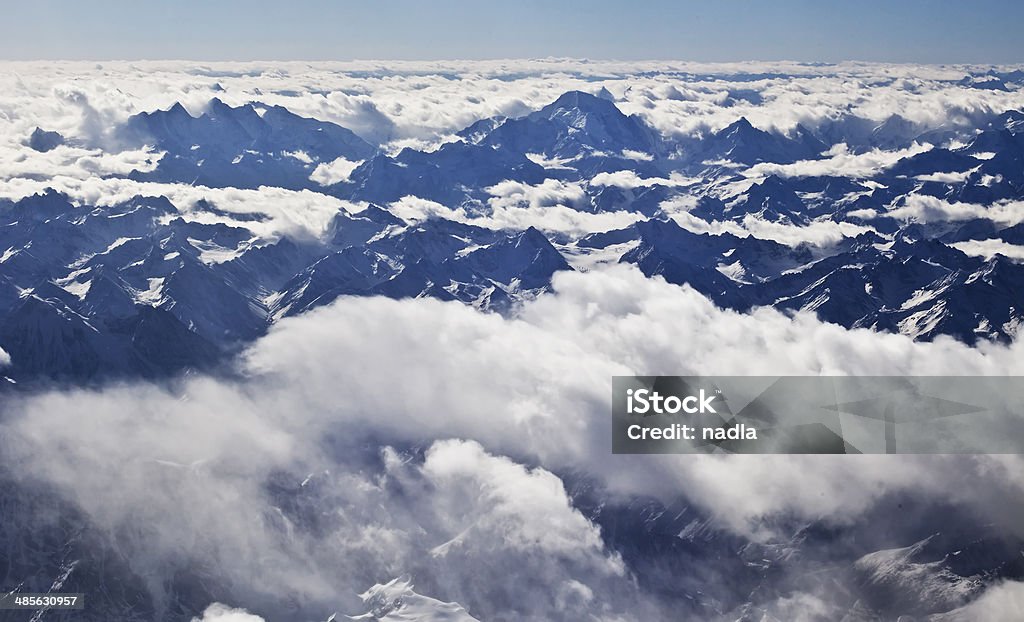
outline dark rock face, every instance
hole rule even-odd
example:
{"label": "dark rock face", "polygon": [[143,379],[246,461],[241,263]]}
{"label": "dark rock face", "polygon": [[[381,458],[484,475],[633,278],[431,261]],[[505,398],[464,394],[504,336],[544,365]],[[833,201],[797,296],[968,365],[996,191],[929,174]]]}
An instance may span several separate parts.
{"label": "dark rock face", "polygon": [[60,133],[52,131],[45,131],[38,127],[36,127],[30,136],[28,143],[29,147],[40,152],[48,152],[64,144],[64,138]]}

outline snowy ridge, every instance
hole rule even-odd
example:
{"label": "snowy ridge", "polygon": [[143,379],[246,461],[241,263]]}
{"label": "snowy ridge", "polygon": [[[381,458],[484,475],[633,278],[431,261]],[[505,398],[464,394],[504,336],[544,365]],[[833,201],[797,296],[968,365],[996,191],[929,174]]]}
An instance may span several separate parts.
{"label": "snowy ridge", "polygon": [[366,614],[346,618],[353,620],[378,620],[386,622],[479,622],[456,603],[447,603],[415,593],[409,576],[401,576],[385,584],[377,584],[360,595],[368,609]]}

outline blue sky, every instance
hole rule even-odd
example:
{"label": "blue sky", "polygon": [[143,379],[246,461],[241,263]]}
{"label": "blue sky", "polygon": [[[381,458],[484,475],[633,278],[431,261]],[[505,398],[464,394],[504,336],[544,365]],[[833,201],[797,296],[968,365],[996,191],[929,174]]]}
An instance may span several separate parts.
{"label": "blue sky", "polygon": [[211,60],[469,59],[558,56],[630,59],[676,59],[706,61],[765,60],[1016,63],[1024,61],[1024,2],[1013,0],[948,1],[930,0],[836,2],[801,0],[727,0],[716,2],[578,0],[497,2],[462,0],[371,0],[356,3],[337,0],[163,0],[35,0],[6,4],[0,30],[0,59],[194,59]]}

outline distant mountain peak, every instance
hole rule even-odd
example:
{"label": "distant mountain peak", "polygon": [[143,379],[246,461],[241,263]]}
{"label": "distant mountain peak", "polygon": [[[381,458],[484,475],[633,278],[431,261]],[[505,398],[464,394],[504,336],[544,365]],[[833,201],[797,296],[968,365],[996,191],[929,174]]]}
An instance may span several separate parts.
{"label": "distant mountain peak", "polygon": [[[180,102],[175,102],[166,112],[172,115],[177,116],[187,116],[193,118],[191,114]],[[143,113],[141,114],[153,115],[158,114],[160,111],[149,113]]]}
{"label": "distant mountain peak", "polygon": [[524,117],[505,121],[480,140],[480,144],[524,154],[531,153],[545,154],[550,157],[573,159],[590,157],[599,154],[605,157],[614,156],[628,150],[657,155],[665,150],[657,132],[645,124],[639,117],[626,115],[609,99],[574,89],[562,94],[555,101]]}
{"label": "distant mountain peak", "polygon": [[546,116],[559,109],[577,109],[584,112],[610,113],[625,116],[611,100],[581,91],[573,90],[565,93],[558,97],[555,101],[540,110]]}
{"label": "distant mountain peak", "polygon": [[279,106],[267,108],[262,115],[250,102],[233,108],[218,97],[213,97],[199,117],[193,117],[179,102],[166,111],[145,112],[132,116],[120,130],[121,137],[129,144],[151,145],[165,152],[155,170],[136,170],[130,177],[139,181],[176,182],[221,187],[254,188],[265,185],[296,189],[317,189],[320,185],[309,178],[319,163],[328,163],[342,157],[353,162],[372,157],[377,149],[349,130],[336,124],[297,115]]}
{"label": "distant mountain peak", "polygon": [[28,146],[33,149],[40,152],[47,152],[52,150],[65,143],[65,138],[60,133],[53,131],[46,131],[36,127],[30,136],[28,142]]}
{"label": "distant mountain peak", "polygon": [[515,237],[518,243],[524,242],[537,247],[543,246],[546,247],[550,245],[548,239],[535,226],[530,226]]}
{"label": "distant mountain peak", "polygon": [[745,116],[742,116],[725,128],[725,132],[734,131],[763,131],[755,128]]}

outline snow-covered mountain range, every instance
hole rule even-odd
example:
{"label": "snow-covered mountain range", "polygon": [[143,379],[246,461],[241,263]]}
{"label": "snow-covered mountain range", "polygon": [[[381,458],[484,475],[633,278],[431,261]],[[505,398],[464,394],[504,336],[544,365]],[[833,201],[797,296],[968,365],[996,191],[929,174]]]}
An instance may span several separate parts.
{"label": "snow-covered mountain range", "polygon": [[[733,462],[735,478],[699,462],[606,462],[603,429],[607,377],[625,373],[675,373],[710,341],[725,341],[741,372],[836,373],[949,371],[1019,373],[1018,337],[1024,314],[1024,72],[1004,67],[594,65],[555,60],[395,70],[369,65],[346,69],[124,66],[81,68],[101,86],[54,85],[27,71],[0,106],[0,286],[0,586],[7,590],[87,592],[86,612],[47,612],[43,620],[581,620],[968,620],[1024,578],[1018,461],[898,462],[863,468]],[[580,445],[553,442],[552,401],[578,408]],[[1002,522],[962,499],[1008,513]],[[770,482],[742,493],[750,476]],[[137,75],[173,81],[159,89]]]}
{"label": "snow-covered mountain range", "polygon": [[[393,155],[380,153],[346,128],[255,103],[232,107],[214,98],[198,117],[180,106],[134,115],[115,132],[130,144],[157,151],[149,165],[127,172],[124,179],[211,188],[280,188],[320,193],[341,200],[319,236],[260,235],[260,212],[226,211],[207,199],[183,206],[145,191],[125,200],[82,201],[53,189],[0,204],[0,346],[13,357],[9,377],[18,381],[41,377],[86,380],[129,373],[154,376],[207,366],[266,331],[279,318],[302,313],[344,295],[428,296],[503,312],[549,288],[553,273],[611,262],[635,263],[645,274],[692,287],[723,307],[744,311],[761,306],[814,313],[824,321],[931,340],[943,334],[971,344],[981,340],[1009,341],[1016,333],[1024,306],[1020,200],[1024,193],[1024,113],[1012,110],[993,115],[978,127],[945,136],[946,144],[920,146],[938,130],[919,132],[892,118],[874,129],[863,143],[836,143],[829,133],[798,127],[789,136],[758,129],[744,118],[683,146],[617,108],[611,98],[572,90],[537,111],[518,118],[485,120],[431,152],[406,148]],[[593,232],[495,220],[494,211],[545,212],[555,208],[626,225]],[[833,160],[871,157],[883,135],[897,155],[870,173],[843,177]],[[321,186],[313,172],[340,159],[356,164],[345,179]],[[52,148],[53,135],[42,129],[25,138],[31,150]]]}

